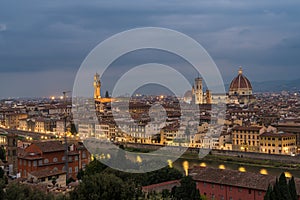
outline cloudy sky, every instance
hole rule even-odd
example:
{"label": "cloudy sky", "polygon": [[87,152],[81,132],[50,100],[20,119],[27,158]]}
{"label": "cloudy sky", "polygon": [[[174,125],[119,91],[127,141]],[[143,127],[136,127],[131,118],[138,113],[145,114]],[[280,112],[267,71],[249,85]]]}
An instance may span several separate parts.
{"label": "cloudy sky", "polygon": [[[109,0],[97,0],[93,1],[71,0],[60,1],[56,0],[46,1],[30,0],[24,1],[2,0],[0,4],[0,97],[41,96],[60,95],[62,91],[72,89],[75,76],[83,60],[98,43],[115,34],[132,28],[153,26],[173,29],[188,35],[200,43],[208,52],[219,68],[225,82],[228,83],[235,75],[239,66],[243,66],[245,74],[251,81],[278,80],[290,80],[299,78],[300,68],[300,2],[296,0],[292,1],[287,0],[282,2],[269,0],[252,1],[228,0],[213,1],[209,0]],[[123,60],[113,71],[124,65],[130,66],[134,58]],[[149,53],[154,57],[157,53]]]}

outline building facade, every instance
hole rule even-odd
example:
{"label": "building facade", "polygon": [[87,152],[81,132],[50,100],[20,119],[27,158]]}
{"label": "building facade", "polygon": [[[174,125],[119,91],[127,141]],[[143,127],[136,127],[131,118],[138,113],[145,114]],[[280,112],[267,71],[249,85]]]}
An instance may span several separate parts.
{"label": "building facade", "polygon": [[260,152],[264,153],[273,154],[293,155],[296,154],[297,150],[296,141],[296,135],[291,133],[286,133],[282,131],[278,131],[280,132],[266,132],[262,133],[259,137],[260,141]]}
{"label": "building facade", "polygon": [[260,151],[259,144],[259,139],[260,131],[262,127],[256,126],[237,126],[233,128],[232,129],[232,150],[239,151],[258,152]]}

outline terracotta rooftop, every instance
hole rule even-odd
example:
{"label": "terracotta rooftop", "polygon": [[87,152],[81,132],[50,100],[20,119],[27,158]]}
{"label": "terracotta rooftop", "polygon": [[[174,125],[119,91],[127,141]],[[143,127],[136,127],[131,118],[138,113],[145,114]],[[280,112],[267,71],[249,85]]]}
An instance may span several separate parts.
{"label": "terracotta rooftop", "polygon": [[39,148],[40,148],[41,151],[45,153],[60,151],[64,151],[65,150],[65,146],[59,141],[46,141],[44,142],[36,142],[32,144],[34,144]]}
{"label": "terracotta rooftop", "polygon": [[47,168],[48,169],[41,170],[30,172],[28,173],[31,174],[33,176],[38,177],[36,178],[41,178],[51,176],[63,174],[67,173],[66,172],[61,170],[51,170]]}
{"label": "terracotta rooftop", "polygon": [[180,180],[173,180],[171,181],[170,181],[159,183],[146,186],[143,186],[142,189],[143,191],[148,190],[154,190],[158,188],[170,185],[178,185],[176,186],[180,185]]}
{"label": "terracotta rooftop", "polygon": [[265,132],[261,134],[260,137],[280,137],[278,138],[285,137],[296,137],[296,135],[292,133],[280,132],[276,133],[272,132]]}
{"label": "terracotta rooftop", "polygon": [[[221,169],[202,167],[195,167],[191,169],[190,170],[189,174],[193,177],[193,179],[197,181],[201,181],[210,183],[221,184],[231,186],[246,188],[259,190],[266,191],[268,187],[269,184],[274,184],[276,179],[276,177],[271,175],[263,175],[258,173],[246,172],[241,172],[233,170]],[[295,179],[298,194],[300,193],[299,188],[300,190],[300,179],[296,178]]]}
{"label": "terracotta rooftop", "polygon": [[255,126],[235,126],[237,127],[233,127],[232,130],[235,131],[233,130],[240,131],[258,131],[263,127]]}
{"label": "terracotta rooftop", "polygon": [[230,85],[230,91],[233,91],[243,88],[252,90],[252,86],[250,82],[242,73],[241,69],[240,68],[238,76],[232,80],[231,84]]}

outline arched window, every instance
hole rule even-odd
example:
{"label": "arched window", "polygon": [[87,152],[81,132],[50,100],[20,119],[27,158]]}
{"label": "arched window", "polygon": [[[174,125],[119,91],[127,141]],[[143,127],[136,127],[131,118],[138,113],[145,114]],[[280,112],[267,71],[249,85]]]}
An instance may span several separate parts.
{"label": "arched window", "polygon": [[58,160],[55,156],[53,159],[53,162],[57,162]]}
{"label": "arched window", "polygon": [[44,163],[49,163],[49,160],[48,159],[44,159]]}

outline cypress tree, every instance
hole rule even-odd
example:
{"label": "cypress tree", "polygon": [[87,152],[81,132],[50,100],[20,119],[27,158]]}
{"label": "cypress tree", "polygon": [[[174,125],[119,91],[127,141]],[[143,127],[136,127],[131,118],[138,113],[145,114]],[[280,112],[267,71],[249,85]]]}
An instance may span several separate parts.
{"label": "cypress tree", "polygon": [[296,187],[295,184],[294,177],[292,177],[289,181],[288,185],[290,194],[291,196],[291,200],[298,200],[297,195]]}
{"label": "cypress tree", "polygon": [[273,186],[269,185],[265,195],[264,198],[264,200],[272,200],[271,196],[273,191],[272,187]]}
{"label": "cypress tree", "polygon": [[282,173],[279,178],[278,184],[280,193],[282,198],[282,199],[286,200],[290,200],[292,199],[291,196],[287,182],[286,178],[284,173]]}

